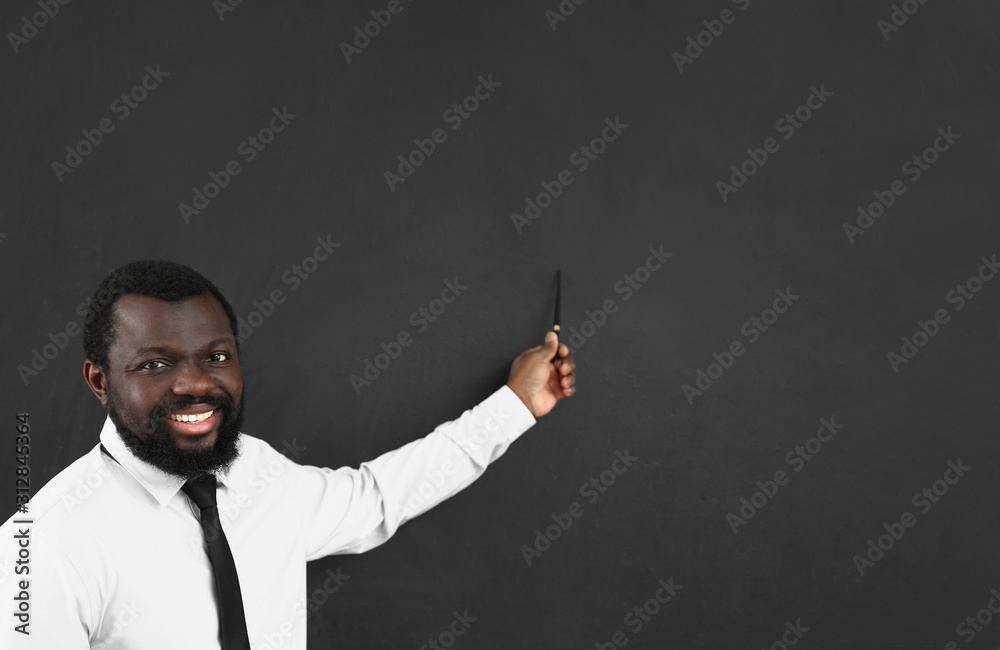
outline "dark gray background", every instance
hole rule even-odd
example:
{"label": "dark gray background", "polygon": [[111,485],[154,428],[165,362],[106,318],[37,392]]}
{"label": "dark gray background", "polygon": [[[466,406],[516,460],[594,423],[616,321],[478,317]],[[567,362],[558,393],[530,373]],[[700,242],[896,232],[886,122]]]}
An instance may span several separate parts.
{"label": "dark gray background", "polygon": [[[339,47],[385,3],[243,3],[220,19],[208,0],[151,4],[73,1],[64,6],[27,44],[2,51],[0,245],[3,357],[0,379],[11,447],[15,412],[31,413],[33,485],[39,486],[94,445],[105,414],[82,381],[80,336],[25,383],[17,370],[69,323],[84,321],[75,311],[113,267],[138,258],[163,257],[191,265],[216,281],[243,319],[276,288],[288,297],[245,342],[243,364],[250,402],[246,431],[277,446],[296,439],[308,464],[355,465],[422,435],[497,389],[517,352],[540,342],[549,323],[556,267],[565,270],[564,321],[576,328],[609,297],[620,307],[577,351],[579,395],[560,404],[469,489],[400,531],[388,544],[363,556],[326,558],[310,565],[311,589],[336,567],[352,578],[309,619],[310,647],[417,648],[446,630],[456,609],[478,619],[454,648],[591,648],[624,630],[630,648],[770,648],[790,620],[810,628],[797,648],[984,647],[1000,643],[996,619],[967,645],[955,627],[985,606],[1000,579],[997,545],[997,279],[958,312],[945,296],[996,252],[998,3],[928,1],[886,40],[877,25],[894,11],[892,2],[687,2],[586,2],[553,31],[544,13],[558,2],[411,2],[348,64]],[[237,146],[284,106],[298,117],[203,212],[186,225],[177,207],[237,154]],[[949,126],[962,137],[852,245],[842,226],[901,174],[901,165]],[[830,415],[845,427],[736,535],[726,520],[817,428]],[[693,405],[681,392],[728,344],[787,287],[802,297]],[[439,126],[449,137],[407,182],[390,191],[382,174]],[[577,180],[519,235],[509,216],[566,168]],[[851,560],[907,510],[918,523],[862,577]],[[575,500],[585,513],[529,568],[520,549]],[[415,341],[359,396],[348,380],[404,329]],[[58,182],[51,166],[106,116],[117,126],[78,168]],[[886,357],[941,307],[952,317],[913,359],[894,373]],[[617,115],[630,126],[585,173],[572,168],[568,157]],[[725,203],[715,186],[770,136],[781,148]],[[469,288],[419,335],[407,317],[455,277]],[[441,116],[489,74],[503,85],[455,132]],[[775,123],[821,85],[834,94],[789,141],[776,134]],[[736,19],[681,73],[671,58],[727,7]],[[628,302],[613,288],[660,244],[674,255]],[[925,515],[910,502],[957,458],[972,469]],[[634,634],[622,619],[670,577],[684,589]],[[157,64],[170,75],[122,122],[109,106]],[[578,491],[626,449],[640,459],[592,506]],[[281,278],[327,235],[341,248],[295,291]],[[0,7],[5,35],[39,7],[17,0]],[[1,484],[12,485],[13,458],[3,453]]]}

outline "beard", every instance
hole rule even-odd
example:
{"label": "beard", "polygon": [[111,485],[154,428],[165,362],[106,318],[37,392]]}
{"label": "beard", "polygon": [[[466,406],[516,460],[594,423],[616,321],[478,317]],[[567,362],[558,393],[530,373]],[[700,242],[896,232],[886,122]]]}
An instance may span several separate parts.
{"label": "beard", "polygon": [[[239,435],[244,419],[246,396],[245,387],[242,392],[238,408],[228,394],[210,395],[169,404],[157,403],[146,422],[145,430],[150,431],[149,435],[141,436],[125,425],[122,415],[124,408],[118,395],[109,381],[107,386],[108,396],[108,413],[126,447],[139,459],[154,466],[170,475],[186,480],[219,470],[225,474],[240,454]],[[222,420],[213,446],[207,449],[187,450],[178,448],[170,437],[167,429],[166,420],[168,414],[196,404],[205,404],[221,410]]]}

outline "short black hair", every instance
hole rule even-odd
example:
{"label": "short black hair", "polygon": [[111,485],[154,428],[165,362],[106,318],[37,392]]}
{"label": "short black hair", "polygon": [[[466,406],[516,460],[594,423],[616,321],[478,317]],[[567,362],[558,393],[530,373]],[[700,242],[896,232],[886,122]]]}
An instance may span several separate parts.
{"label": "short black hair", "polygon": [[129,294],[142,295],[169,302],[179,302],[209,292],[220,302],[228,318],[236,343],[236,350],[239,355],[239,340],[236,336],[238,326],[236,317],[229,303],[218,288],[201,274],[189,267],[166,260],[140,260],[123,265],[112,271],[99,285],[93,296],[89,299],[83,333],[83,344],[86,357],[107,373],[108,367],[108,352],[116,337],[113,319],[113,307],[119,297]]}

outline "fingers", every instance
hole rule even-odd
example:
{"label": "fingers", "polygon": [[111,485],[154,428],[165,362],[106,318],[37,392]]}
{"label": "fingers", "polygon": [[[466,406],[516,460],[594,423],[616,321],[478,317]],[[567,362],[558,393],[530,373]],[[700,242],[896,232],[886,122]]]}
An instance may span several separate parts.
{"label": "fingers", "polygon": [[556,364],[557,372],[560,378],[559,383],[561,389],[564,396],[572,396],[575,392],[575,373],[576,365],[572,357],[564,356],[557,359]]}
{"label": "fingers", "polygon": [[557,366],[561,375],[570,375],[575,372],[576,366],[575,361],[570,357],[564,357],[557,360]]}
{"label": "fingers", "polygon": [[569,376],[565,376],[561,379],[560,384],[562,391],[564,396],[572,396],[575,392],[575,376],[571,375]]}

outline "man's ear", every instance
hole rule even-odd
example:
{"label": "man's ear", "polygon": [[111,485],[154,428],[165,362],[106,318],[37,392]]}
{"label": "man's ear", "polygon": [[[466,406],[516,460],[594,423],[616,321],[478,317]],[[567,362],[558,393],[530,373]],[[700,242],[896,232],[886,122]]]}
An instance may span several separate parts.
{"label": "man's ear", "polygon": [[84,361],[83,372],[85,381],[95,395],[100,401],[104,408],[108,408],[107,395],[107,378],[104,371],[98,366],[88,359]]}

